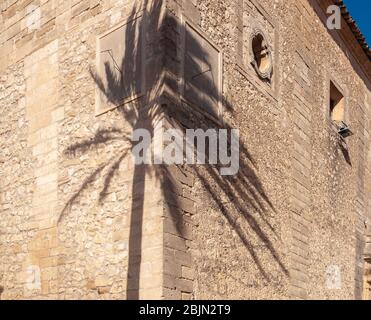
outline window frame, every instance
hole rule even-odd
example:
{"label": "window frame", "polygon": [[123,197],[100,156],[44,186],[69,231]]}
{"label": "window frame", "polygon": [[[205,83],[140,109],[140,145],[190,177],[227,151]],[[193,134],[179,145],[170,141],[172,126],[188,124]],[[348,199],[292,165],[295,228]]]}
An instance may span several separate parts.
{"label": "window frame", "polygon": [[[269,44],[269,39],[263,30],[259,27],[255,27],[249,36],[249,45],[248,43],[249,49],[250,63],[253,67],[256,73],[261,80],[267,80],[270,84],[273,80],[273,70],[274,72],[272,49],[270,42]],[[266,44],[267,56],[269,64],[267,69],[262,71],[258,65],[258,62],[255,55],[254,44],[254,40],[260,36],[263,42],[264,40]]]}

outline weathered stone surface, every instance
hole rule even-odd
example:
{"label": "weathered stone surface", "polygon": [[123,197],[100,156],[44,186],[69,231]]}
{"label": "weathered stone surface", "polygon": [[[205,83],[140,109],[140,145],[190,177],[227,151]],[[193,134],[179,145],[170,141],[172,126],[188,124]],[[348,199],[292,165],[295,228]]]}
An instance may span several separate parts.
{"label": "weathered stone surface", "polygon": [[[342,29],[342,38],[332,37],[323,24],[324,8],[333,1],[288,0],[284,1],[258,0],[120,0],[42,1],[34,8],[27,7],[32,2],[12,0],[0,5],[0,299],[271,299],[360,299],[364,288],[364,259],[370,257],[371,215],[371,153],[370,145],[371,105],[369,61],[352,34]],[[166,119],[168,128],[240,128],[240,172],[234,177],[221,176],[218,167],[209,165],[135,166],[132,157],[130,136],[134,128],[145,128],[153,132],[158,117]],[[107,60],[111,70],[103,64],[97,67],[97,40],[109,30],[124,23],[132,33],[125,47],[116,42],[120,60],[133,61],[140,57],[140,82],[126,83],[121,61]],[[329,118],[329,81],[337,83],[344,93],[346,103],[345,118],[354,133],[344,145]],[[262,80],[252,66],[250,35],[257,30],[263,31],[271,53],[273,71],[270,81]],[[202,89],[202,98],[188,100],[184,78],[194,71],[202,75],[202,86],[192,91],[192,96]],[[329,270],[340,270],[341,284],[333,290],[327,284]],[[97,94],[103,94],[111,105],[97,115]],[[194,55],[192,63],[185,64],[185,50]],[[127,98],[135,90],[133,100],[122,102],[122,87]],[[192,26],[192,34],[186,34],[185,20]],[[197,105],[196,101],[203,101],[213,108]],[[126,69],[137,65],[129,62]],[[193,69],[184,71],[184,64]]]}

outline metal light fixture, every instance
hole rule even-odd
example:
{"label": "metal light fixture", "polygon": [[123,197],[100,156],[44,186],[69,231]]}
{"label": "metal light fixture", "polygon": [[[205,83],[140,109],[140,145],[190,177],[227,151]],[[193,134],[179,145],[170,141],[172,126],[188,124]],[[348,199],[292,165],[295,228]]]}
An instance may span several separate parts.
{"label": "metal light fixture", "polygon": [[343,121],[341,121],[338,129],[338,133],[344,138],[348,137],[352,135],[353,135],[353,133],[350,129],[348,125]]}

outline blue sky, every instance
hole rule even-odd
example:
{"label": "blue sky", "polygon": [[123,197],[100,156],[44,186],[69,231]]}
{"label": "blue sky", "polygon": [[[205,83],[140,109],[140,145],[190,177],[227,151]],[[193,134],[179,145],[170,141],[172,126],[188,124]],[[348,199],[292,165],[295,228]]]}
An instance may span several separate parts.
{"label": "blue sky", "polygon": [[344,2],[354,20],[355,20],[362,33],[367,39],[367,43],[371,46],[371,0],[344,0]]}

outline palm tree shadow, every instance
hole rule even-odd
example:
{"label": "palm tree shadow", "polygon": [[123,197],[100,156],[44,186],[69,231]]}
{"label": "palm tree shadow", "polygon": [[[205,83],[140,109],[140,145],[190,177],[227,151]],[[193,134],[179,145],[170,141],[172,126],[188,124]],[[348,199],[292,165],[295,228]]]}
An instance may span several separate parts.
{"label": "palm tree shadow", "polygon": [[[180,50],[172,40],[162,36],[167,29],[180,34],[182,28],[174,17],[169,14],[164,18],[161,16],[162,0],[151,2],[145,0],[143,13],[146,19],[134,19],[138,12],[138,8],[134,6],[125,33],[125,39],[137,39],[131,43],[127,42],[121,61],[115,61],[113,56],[111,63],[105,62],[104,71],[100,73],[92,69],[89,71],[98,89],[110,104],[117,106],[124,122],[130,124],[130,130],[147,129],[153,138],[156,121],[164,117],[181,128],[201,128],[232,129],[227,125],[221,126],[186,104],[179,105],[168,91],[165,103],[159,103],[158,96],[164,96],[162,83],[166,81],[158,71],[143,85],[147,93],[135,103],[123,106],[122,102],[124,98],[138,92],[138,81],[131,81],[138,73],[143,56],[141,50],[142,37],[151,38],[151,42],[146,44],[146,48],[154,55],[162,50],[167,57],[167,50]],[[194,175],[201,183],[222,214],[236,232],[263,276],[269,280],[269,274],[261,262],[243,227],[236,220],[234,212],[238,212],[264,244],[283,272],[289,274],[272,242],[263,230],[253,212],[257,213],[271,231],[276,232],[265,215],[268,210],[275,210],[255,172],[254,161],[241,140],[240,142],[240,171],[235,177],[220,176],[218,165],[208,165],[201,169],[197,166],[192,167]],[[178,199],[174,194],[177,186],[170,167],[165,165],[153,166],[143,164],[134,166],[129,237],[126,294],[128,299],[139,299],[142,235],[146,173],[153,175],[162,182],[164,199],[175,210],[170,210],[173,221],[182,220],[181,206]],[[63,217],[80,196],[83,190],[87,188],[104,169],[108,170],[104,180],[104,185],[99,194],[99,203],[103,202],[113,178],[124,158],[128,156],[135,144],[130,141],[128,135],[116,129],[98,130],[92,138],[71,145],[65,150],[65,154],[72,157],[77,153],[83,153],[90,149],[119,140],[130,143],[130,147],[123,147],[118,154],[95,169],[84,181],[77,192],[71,197],[62,210],[58,222],[62,221]],[[150,26],[145,35],[141,33],[143,20]],[[232,113],[233,107],[224,98],[224,108]],[[176,84],[169,87],[173,92],[173,97],[177,95],[178,88]],[[199,43],[197,50],[202,56],[207,54]],[[223,193],[223,198],[228,199],[228,204],[222,201],[218,193]],[[177,224],[178,232],[182,233],[181,227]]]}

